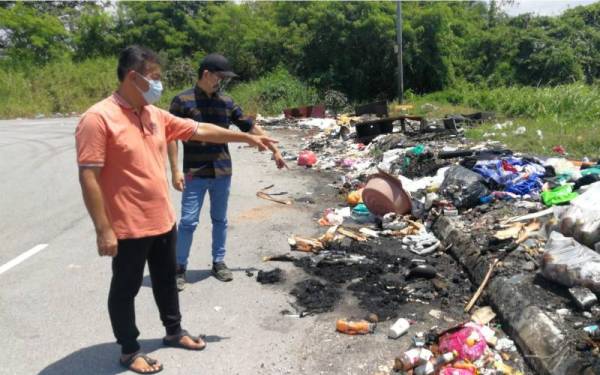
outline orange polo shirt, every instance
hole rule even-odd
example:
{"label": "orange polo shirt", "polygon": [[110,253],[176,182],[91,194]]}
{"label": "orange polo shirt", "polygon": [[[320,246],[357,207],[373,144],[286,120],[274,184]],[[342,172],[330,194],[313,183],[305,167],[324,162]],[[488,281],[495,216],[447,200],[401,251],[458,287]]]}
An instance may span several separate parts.
{"label": "orange polo shirt", "polygon": [[115,93],[109,97],[94,105],[83,114],[75,131],[77,156],[79,167],[100,167],[100,185],[108,218],[118,239],[138,238],[162,234],[170,231],[175,223],[176,217],[169,198],[168,182],[166,177],[167,143],[174,140],[189,140],[197,128],[198,123],[192,120],[179,118],[152,105],[145,106],[139,115],[119,94]]}

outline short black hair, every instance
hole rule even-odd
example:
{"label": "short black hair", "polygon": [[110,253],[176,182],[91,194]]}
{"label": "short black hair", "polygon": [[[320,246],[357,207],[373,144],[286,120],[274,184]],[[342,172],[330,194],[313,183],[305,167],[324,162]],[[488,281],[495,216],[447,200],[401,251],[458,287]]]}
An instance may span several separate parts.
{"label": "short black hair", "polygon": [[142,74],[144,74],[149,63],[160,65],[160,58],[155,52],[145,47],[137,45],[131,45],[122,50],[119,57],[118,64],[117,73],[119,81],[122,82],[126,75],[131,70],[135,70]]}

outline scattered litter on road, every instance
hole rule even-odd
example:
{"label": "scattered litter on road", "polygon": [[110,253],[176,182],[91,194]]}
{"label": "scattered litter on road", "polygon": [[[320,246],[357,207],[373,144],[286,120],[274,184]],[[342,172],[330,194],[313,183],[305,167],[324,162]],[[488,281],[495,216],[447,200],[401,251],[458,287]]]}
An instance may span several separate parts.
{"label": "scattered litter on road", "polygon": [[260,283],[263,284],[272,284],[277,283],[283,281],[284,277],[284,271],[278,268],[274,269],[269,271],[265,271],[261,270],[258,273],[256,281]]}
{"label": "scattered litter on road", "polygon": [[256,193],[257,197],[278,203],[287,205],[291,205],[292,204],[292,200],[288,199],[283,199],[275,198],[274,195],[281,195],[286,194],[286,192],[274,193],[269,193],[266,191],[270,189],[275,185],[271,185],[262,189]]}
{"label": "scattered litter on road", "polygon": [[376,324],[363,320],[356,321],[344,319],[338,319],[336,322],[336,330],[341,333],[352,335],[357,335],[373,333],[376,327]]}

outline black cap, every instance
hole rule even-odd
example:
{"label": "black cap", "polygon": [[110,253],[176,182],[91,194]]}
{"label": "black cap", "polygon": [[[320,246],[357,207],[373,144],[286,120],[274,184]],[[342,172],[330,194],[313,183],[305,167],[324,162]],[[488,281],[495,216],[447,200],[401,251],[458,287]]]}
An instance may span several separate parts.
{"label": "black cap", "polygon": [[227,59],[222,55],[216,53],[212,53],[208,55],[201,61],[199,69],[199,75],[201,76],[203,71],[206,70],[213,72],[217,72],[225,77],[237,77],[237,75],[233,72],[229,63]]}

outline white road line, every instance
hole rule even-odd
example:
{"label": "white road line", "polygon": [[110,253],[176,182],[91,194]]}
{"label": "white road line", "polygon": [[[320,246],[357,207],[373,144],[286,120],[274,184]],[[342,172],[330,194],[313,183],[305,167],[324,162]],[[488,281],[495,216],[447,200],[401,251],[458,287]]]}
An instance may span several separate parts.
{"label": "white road line", "polygon": [[5,264],[0,267],[0,274],[5,272],[17,265],[21,263],[30,257],[43,250],[49,245],[47,244],[39,244]]}

